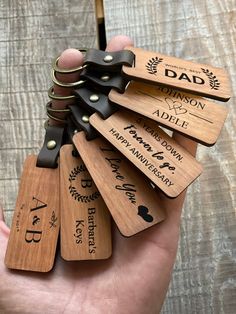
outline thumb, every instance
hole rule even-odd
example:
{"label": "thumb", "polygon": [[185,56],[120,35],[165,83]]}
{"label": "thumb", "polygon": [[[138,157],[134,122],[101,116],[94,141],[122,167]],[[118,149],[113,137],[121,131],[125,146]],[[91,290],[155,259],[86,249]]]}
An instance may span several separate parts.
{"label": "thumb", "polygon": [[9,228],[6,224],[4,219],[4,215],[2,206],[0,204],[0,235],[2,234],[6,237],[8,238],[10,233],[10,229]]}

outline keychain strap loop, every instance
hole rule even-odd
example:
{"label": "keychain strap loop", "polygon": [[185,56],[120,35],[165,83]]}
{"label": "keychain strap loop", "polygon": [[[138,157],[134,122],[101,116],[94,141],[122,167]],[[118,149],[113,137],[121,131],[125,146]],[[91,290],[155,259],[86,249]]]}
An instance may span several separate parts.
{"label": "keychain strap loop", "polygon": [[120,50],[122,51],[111,52],[103,51],[95,49],[89,49],[86,54],[85,57],[84,64],[86,65],[95,66],[97,71],[105,71],[114,72],[118,71],[120,72],[122,64],[123,65],[125,65],[129,67],[132,67],[134,60],[135,56],[133,52],[129,50]]}
{"label": "keychain strap loop", "polygon": [[112,115],[112,114],[118,110],[118,108],[114,105],[109,102],[108,96],[98,91],[92,89],[86,88],[79,88],[74,91],[75,96],[80,100],[79,105],[80,105],[86,110],[93,113],[94,112],[98,112],[100,116],[104,119],[106,119]]}
{"label": "keychain strap loop", "polygon": [[40,151],[38,155],[37,162],[37,167],[52,168],[57,168],[57,160],[60,149],[63,143],[64,131],[64,127],[54,126],[47,126],[46,128],[46,132],[43,146]]}

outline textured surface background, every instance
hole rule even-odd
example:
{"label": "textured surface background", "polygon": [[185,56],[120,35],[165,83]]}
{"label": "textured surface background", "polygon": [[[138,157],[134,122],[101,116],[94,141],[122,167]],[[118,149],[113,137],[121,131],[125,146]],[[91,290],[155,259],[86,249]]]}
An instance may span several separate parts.
{"label": "textured surface background", "polygon": [[[67,47],[97,47],[97,35],[93,0],[55,0],[47,1],[1,0],[0,5],[0,114],[1,124],[0,147],[0,201],[4,206],[8,224],[10,224],[23,162],[27,154],[38,151],[43,139],[44,104],[47,100],[47,90],[50,85],[50,62],[55,56]],[[184,209],[181,230],[181,237],[176,265],[166,301],[162,312],[170,314],[209,313],[221,313],[234,314],[236,310],[236,203],[236,150],[235,127],[236,115],[235,96],[225,105],[231,110],[220,138],[215,146],[210,149],[199,145],[198,160],[204,164],[204,171],[201,177],[190,187]],[[228,70],[231,77],[234,93],[236,92],[236,55],[236,2],[228,0],[214,1],[138,0],[104,0],[106,33],[108,39],[117,34],[124,33],[134,38],[136,46],[187,59],[224,67]]]}
{"label": "textured surface background", "polygon": [[43,141],[44,130],[42,125],[46,119],[44,106],[48,100],[47,95],[47,90],[51,84],[50,77],[50,65],[52,60],[65,49],[69,47],[97,47],[97,32],[96,27],[95,4],[93,0],[79,0],[79,6],[77,0],[68,1],[56,0],[48,1],[0,0],[0,7],[0,115],[1,125],[0,148],[0,201],[4,208],[8,224],[10,224],[17,194],[18,184],[21,173],[23,162],[27,154],[38,151]]}
{"label": "textured surface background", "polygon": [[[204,165],[204,171],[200,178],[189,188],[187,200],[184,207],[178,256],[167,298],[162,312],[170,314],[217,313],[236,313],[236,219],[235,215],[236,207],[236,110],[236,100],[234,96],[226,105],[230,111],[226,124],[216,145],[211,148],[199,146],[198,159]],[[205,1],[151,0],[147,1],[139,0],[130,1],[104,0],[107,39],[116,34],[123,33],[133,37],[136,46],[187,59],[226,68],[231,77],[234,95],[236,89],[236,2],[228,0],[222,1],[209,0]]]}

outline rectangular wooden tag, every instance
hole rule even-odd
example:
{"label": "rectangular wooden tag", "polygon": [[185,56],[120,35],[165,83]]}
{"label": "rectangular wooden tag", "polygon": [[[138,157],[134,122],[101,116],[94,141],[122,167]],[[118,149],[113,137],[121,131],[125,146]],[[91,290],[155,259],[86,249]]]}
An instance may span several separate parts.
{"label": "rectangular wooden tag", "polygon": [[218,68],[203,64],[200,64],[173,57],[168,56],[155,52],[148,51],[138,48],[128,47],[124,49],[131,50],[135,55],[135,63],[133,67],[123,66],[122,70],[125,75],[131,78],[152,84],[162,84],[170,86],[176,89],[180,89],[219,100],[226,101],[231,97],[231,89],[228,75],[224,69]]}
{"label": "rectangular wooden tag", "polygon": [[110,214],[99,192],[90,175],[81,158],[73,156],[73,145],[64,145],[60,151],[60,196],[61,216],[61,256],[66,260],[86,260],[105,259],[110,257],[112,253],[111,232]]}
{"label": "rectangular wooden tag", "polygon": [[221,105],[208,101],[201,97],[174,90],[168,87],[159,85],[155,86],[138,82],[132,81],[128,86],[123,94],[121,94],[114,90],[109,93],[109,99],[113,102],[124,107],[141,114],[156,121],[170,129],[176,130],[191,137],[200,142],[206,145],[214,145],[222,128],[228,112],[228,109]]}
{"label": "rectangular wooden tag", "polygon": [[53,267],[57,243],[60,222],[59,211],[59,169],[40,168],[36,166],[37,156],[29,155],[25,161],[18,194],[8,245],[5,258],[5,263],[8,268],[15,269],[42,272],[49,272]]}
{"label": "rectangular wooden tag", "polygon": [[166,194],[170,197],[177,197],[190,184],[199,176],[202,171],[201,165],[184,149],[162,130],[158,126],[156,122],[141,116],[131,111],[124,110],[120,110],[105,120],[101,119],[98,114],[91,115],[89,120],[92,125],[123,154]]}
{"label": "rectangular wooden tag", "polygon": [[102,196],[107,205],[109,210],[121,233],[125,236],[131,236],[160,222],[165,218],[165,212],[160,206],[160,202],[156,192],[152,187],[149,180],[137,169],[118,151],[108,142],[103,138],[97,138],[91,141],[87,141],[84,132],[79,132],[72,138],[75,144]]}

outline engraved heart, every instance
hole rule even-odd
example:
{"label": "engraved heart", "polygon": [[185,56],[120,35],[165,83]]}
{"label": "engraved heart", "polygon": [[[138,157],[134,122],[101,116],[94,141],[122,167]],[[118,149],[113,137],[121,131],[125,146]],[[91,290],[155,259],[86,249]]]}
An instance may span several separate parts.
{"label": "engraved heart", "polygon": [[150,222],[149,223],[153,221],[153,217],[149,214],[148,213],[149,209],[146,207],[142,205],[139,205],[138,208],[138,215],[143,218],[146,222]]}
{"label": "engraved heart", "polygon": [[187,112],[187,109],[183,108],[182,104],[181,103],[177,101],[173,101],[172,99],[167,97],[168,98],[165,98],[166,103],[168,104],[169,110],[173,110],[175,111],[175,115],[184,114]]}

